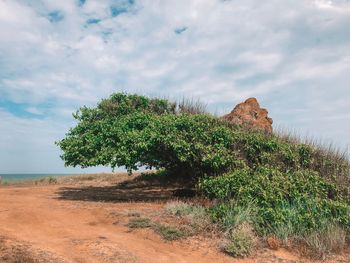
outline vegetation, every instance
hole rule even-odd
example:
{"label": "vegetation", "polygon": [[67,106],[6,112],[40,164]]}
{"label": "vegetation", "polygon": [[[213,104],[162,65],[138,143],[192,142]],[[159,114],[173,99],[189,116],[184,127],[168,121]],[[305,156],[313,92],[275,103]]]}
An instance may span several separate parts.
{"label": "vegetation", "polygon": [[130,173],[142,166],[150,168],[166,168],[171,174],[194,176],[209,174],[219,174],[241,165],[241,161],[233,155],[230,146],[232,142],[231,130],[221,121],[208,115],[200,114],[191,114],[175,108],[175,104],[165,100],[149,99],[141,96],[120,94],[114,94],[110,98],[99,103],[97,107],[93,109],[82,107],[74,116],[78,121],[77,126],[69,131],[66,138],[57,143],[63,151],[62,158],[67,165],[75,166],[79,165],[83,167],[101,165],[110,165],[113,169],[117,166],[125,166]]}
{"label": "vegetation", "polygon": [[165,224],[164,224],[157,222],[153,222],[151,219],[143,217],[134,217],[130,219],[127,225],[130,229],[149,228],[151,228],[154,232],[161,236],[164,240],[171,241],[177,240],[188,236],[189,233],[185,231],[184,226],[183,227],[179,227],[175,225]]}
{"label": "vegetation", "polygon": [[253,252],[257,242],[257,239],[254,232],[253,228],[248,224],[242,224],[229,233],[229,235],[228,239],[221,244],[221,250],[228,254],[229,254],[235,257],[244,257],[249,255]]}
{"label": "vegetation", "polygon": [[210,217],[208,216],[207,209],[200,205],[194,205],[186,203],[179,201],[174,201],[166,204],[165,210],[167,214],[181,218],[186,219],[188,226],[187,232],[194,234],[202,232],[210,229],[212,224]]}
{"label": "vegetation", "polygon": [[129,220],[128,227],[131,228],[148,228],[153,226],[152,222],[149,218],[137,217]]}
{"label": "vegetation", "polygon": [[[205,112],[205,108],[201,103],[185,100],[178,104],[162,99],[152,99],[142,96],[117,93],[102,101],[94,108],[81,107],[73,116],[78,122],[76,126],[70,130],[65,138],[57,143],[63,151],[62,158],[67,165],[87,167],[96,165],[125,166],[130,173],[140,167],[160,169],[170,177],[183,178],[197,185],[199,192],[209,199],[216,200],[209,208],[181,205],[169,208],[168,212],[184,217],[192,218],[193,222],[207,218],[220,225],[227,238],[223,250],[234,256],[248,255],[254,246],[256,233],[261,237],[272,235],[282,240],[304,240],[309,246],[326,252],[333,251],[334,244],[344,243],[344,237],[350,233],[350,190],[349,160],[344,154],[312,143],[299,140],[287,134],[270,134],[259,131],[247,130],[228,123]],[[166,239],[181,235],[181,230],[158,224],[154,229]],[[320,238],[330,231],[330,227],[337,230],[339,239]]]}
{"label": "vegetation", "polygon": [[312,256],[320,258],[324,257],[326,254],[331,253],[342,251],[346,245],[346,231],[342,228],[333,224],[328,224],[323,230],[314,232],[304,238],[307,245],[310,250]]}
{"label": "vegetation", "polygon": [[164,239],[170,241],[176,240],[181,238],[186,237],[186,235],[185,231],[175,226],[167,224],[163,224],[157,223],[159,224],[155,224],[153,230],[158,234]]}

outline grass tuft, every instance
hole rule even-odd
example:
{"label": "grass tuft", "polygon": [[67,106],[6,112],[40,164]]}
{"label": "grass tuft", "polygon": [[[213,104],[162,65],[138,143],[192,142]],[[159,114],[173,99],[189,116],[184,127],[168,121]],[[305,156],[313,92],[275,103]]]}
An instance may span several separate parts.
{"label": "grass tuft", "polygon": [[164,239],[168,241],[172,241],[177,240],[183,238],[187,236],[185,232],[181,229],[178,227],[173,225],[163,224],[158,223],[153,226],[154,231],[158,234]]}
{"label": "grass tuft", "polygon": [[210,220],[210,216],[207,211],[205,207],[191,204],[180,201],[174,201],[166,203],[165,211],[169,214],[174,216],[178,216],[186,219],[189,221],[189,225],[192,229],[192,232],[199,232],[207,229],[211,227],[212,225],[212,221]]}
{"label": "grass tuft", "polygon": [[207,105],[202,102],[198,100],[193,99],[183,98],[178,104],[178,108],[180,113],[197,114],[208,114],[207,107]]}
{"label": "grass tuft", "polygon": [[224,252],[234,257],[244,257],[248,256],[252,254],[257,244],[257,238],[255,234],[251,225],[247,224],[242,224],[230,232],[227,239],[221,244],[220,249]]}
{"label": "grass tuft", "polygon": [[149,228],[153,226],[153,222],[148,218],[139,217],[135,217],[130,219],[127,226],[130,228],[134,229],[139,228]]}
{"label": "grass tuft", "polygon": [[324,258],[326,254],[340,252],[345,248],[346,244],[346,231],[340,227],[331,223],[324,231],[320,231],[314,232],[304,238],[312,257],[315,258]]}

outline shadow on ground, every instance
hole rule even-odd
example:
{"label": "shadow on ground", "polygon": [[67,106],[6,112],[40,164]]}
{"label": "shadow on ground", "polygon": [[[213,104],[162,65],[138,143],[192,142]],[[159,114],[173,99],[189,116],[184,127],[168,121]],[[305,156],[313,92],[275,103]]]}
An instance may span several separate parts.
{"label": "shadow on ground", "polygon": [[125,181],[111,186],[95,186],[73,187],[62,187],[57,191],[58,199],[63,200],[95,201],[112,202],[126,202],[130,201],[139,202],[147,202],[164,201],[176,198],[187,198],[194,197],[196,193],[193,188],[184,188],[172,183],[166,183],[158,181],[143,180],[139,178],[134,179],[129,181]]}

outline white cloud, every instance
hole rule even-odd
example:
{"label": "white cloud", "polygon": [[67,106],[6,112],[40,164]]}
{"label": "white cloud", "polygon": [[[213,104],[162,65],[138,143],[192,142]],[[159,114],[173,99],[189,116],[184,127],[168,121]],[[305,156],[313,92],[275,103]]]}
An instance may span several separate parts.
{"label": "white cloud", "polygon": [[[345,0],[307,0],[268,1],[250,0],[242,1],[190,0],[169,1],[137,0],[132,7],[124,0],[89,0],[80,7],[77,1],[48,1],[0,0],[0,96],[2,100],[24,105],[27,112],[50,118],[50,125],[61,125],[65,128],[71,120],[69,112],[83,104],[93,105],[98,100],[115,91],[138,91],[146,94],[176,97],[186,96],[198,97],[208,103],[210,108],[220,112],[229,111],[237,103],[250,96],[258,96],[269,110],[275,122],[332,138],[345,144],[350,143],[347,135],[350,129],[350,117],[343,112],[348,107],[350,78],[348,73],[350,69],[350,3]],[[51,23],[47,17],[50,12],[58,12],[63,18]],[[330,128],[326,130],[320,128],[320,122],[331,122],[337,133]],[[118,16],[112,17],[111,6],[124,10]],[[87,24],[88,19],[100,19],[97,23]],[[174,31],[179,28],[187,28],[180,35]],[[37,135],[28,132],[28,140]],[[8,135],[16,141],[16,133]],[[6,110],[15,114],[10,107]],[[29,123],[35,120],[25,119]]]}
{"label": "white cloud", "polygon": [[35,107],[29,107],[25,110],[28,112],[36,115],[42,115],[43,113],[42,111]]}

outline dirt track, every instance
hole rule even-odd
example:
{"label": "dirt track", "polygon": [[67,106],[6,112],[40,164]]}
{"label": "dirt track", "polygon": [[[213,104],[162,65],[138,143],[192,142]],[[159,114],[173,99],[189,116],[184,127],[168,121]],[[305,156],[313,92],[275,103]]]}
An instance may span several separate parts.
{"label": "dirt track", "polygon": [[[130,232],[125,224],[131,211],[140,211],[147,214],[156,212],[165,204],[161,201],[145,202],[129,202],[123,201],[123,192],[118,192],[109,186],[97,187],[77,187],[57,185],[47,186],[9,186],[0,188],[0,262],[13,262],[8,259],[9,253],[14,253],[14,248],[23,248],[21,253],[30,253],[39,262],[153,262],[276,262],[298,262],[297,258],[284,251],[268,252],[265,256],[254,259],[235,260],[217,251],[214,243],[207,240],[195,238],[174,242],[165,242],[150,230],[138,230]],[[121,199],[103,199],[110,196],[109,190],[120,195]],[[152,190],[146,189],[143,193],[147,196]],[[160,190],[159,196],[165,193]],[[135,194],[140,192],[136,189]]]}

